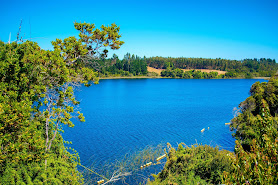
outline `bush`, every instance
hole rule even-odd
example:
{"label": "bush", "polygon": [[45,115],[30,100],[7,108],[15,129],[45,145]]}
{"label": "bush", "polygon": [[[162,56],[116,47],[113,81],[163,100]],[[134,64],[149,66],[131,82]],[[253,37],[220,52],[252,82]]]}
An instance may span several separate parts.
{"label": "bush", "polygon": [[232,162],[231,157],[233,154],[226,150],[220,150],[216,146],[215,148],[207,145],[194,145],[190,147],[184,147],[180,143],[177,150],[171,147],[167,157],[167,161],[163,170],[156,176],[154,175],[155,179],[153,182],[149,182],[149,184],[192,184],[192,182],[196,182],[195,184],[209,184],[207,183],[217,184],[221,182],[223,172],[225,171],[230,172],[232,169]]}

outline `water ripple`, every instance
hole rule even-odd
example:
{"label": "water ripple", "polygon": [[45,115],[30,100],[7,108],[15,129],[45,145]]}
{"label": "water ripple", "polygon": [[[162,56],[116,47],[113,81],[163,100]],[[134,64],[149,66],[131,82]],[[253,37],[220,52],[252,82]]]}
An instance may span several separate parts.
{"label": "water ripple", "polygon": [[[99,85],[96,85],[89,88],[82,87],[82,91],[77,93],[77,99],[82,100],[80,107],[86,118],[86,123],[81,123],[75,122],[75,128],[71,129],[65,127],[64,139],[74,142],[72,146],[79,152],[82,164],[89,165],[93,163],[101,164],[106,161],[119,159],[127,153],[149,145],[155,145],[168,142],[174,145],[177,143],[183,142],[188,145],[197,143],[208,144],[214,146],[219,145],[224,149],[233,151],[234,141],[229,130],[225,123],[230,121],[233,117],[232,112],[233,108],[249,96],[248,92],[251,86],[256,80],[195,80],[173,79],[140,79],[136,80],[102,80]],[[200,133],[204,127],[206,131]]]}

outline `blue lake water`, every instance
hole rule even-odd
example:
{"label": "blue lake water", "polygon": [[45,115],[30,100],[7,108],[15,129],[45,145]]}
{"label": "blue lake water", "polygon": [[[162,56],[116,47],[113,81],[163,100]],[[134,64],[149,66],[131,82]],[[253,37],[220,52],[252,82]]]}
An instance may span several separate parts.
{"label": "blue lake water", "polygon": [[[267,80],[243,79],[206,80],[186,79],[118,79],[116,80],[101,80],[99,84],[88,87],[81,87],[81,91],[76,93],[77,99],[81,101],[80,107],[86,119],[86,123],[80,123],[76,121],[74,128],[64,128],[65,132],[63,135],[64,139],[73,142],[72,147],[78,151],[83,165],[90,166],[91,161],[106,162],[104,161],[119,159],[127,153],[138,150],[146,146],[151,145],[155,146],[159,144],[168,142],[177,147],[177,143],[183,142],[188,145],[197,143],[208,144],[214,146],[219,145],[221,148],[233,151],[234,145],[234,140],[231,135],[229,127],[224,125],[233,118],[233,108],[236,107],[249,96],[249,90],[252,84],[258,81],[262,82]],[[201,131],[204,128],[206,129],[202,134]]]}

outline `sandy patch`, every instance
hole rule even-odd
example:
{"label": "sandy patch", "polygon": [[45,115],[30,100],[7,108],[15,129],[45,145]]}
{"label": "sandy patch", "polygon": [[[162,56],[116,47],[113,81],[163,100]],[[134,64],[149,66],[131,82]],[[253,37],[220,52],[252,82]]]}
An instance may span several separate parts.
{"label": "sandy patch", "polygon": [[158,69],[151,67],[148,66],[147,68],[148,72],[154,72],[160,75],[161,75],[161,71],[165,69]]}
{"label": "sandy patch", "polygon": [[[213,71],[214,72],[218,72],[218,74],[224,74],[228,71],[213,70],[205,69],[181,69],[184,71],[197,70],[202,72],[206,72],[208,73]],[[147,69],[149,72],[154,72],[160,75],[161,73],[161,71],[165,70],[163,69],[158,69],[151,67],[148,66]]]}
{"label": "sandy patch", "polygon": [[184,71],[188,71],[195,70],[208,73],[211,72],[218,72],[218,75],[227,73],[227,71],[216,70],[202,69],[181,69]]}

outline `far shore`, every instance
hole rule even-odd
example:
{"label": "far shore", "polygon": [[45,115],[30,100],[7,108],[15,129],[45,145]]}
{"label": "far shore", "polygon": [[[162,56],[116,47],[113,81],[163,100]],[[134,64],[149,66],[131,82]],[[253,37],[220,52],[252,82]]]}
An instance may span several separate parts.
{"label": "far shore", "polygon": [[[173,78],[169,77],[153,76],[128,76],[130,77],[126,76],[117,76],[113,77],[113,76],[111,77],[102,77],[98,78],[101,80],[110,79],[186,79],[184,78]],[[250,79],[261,79],[268,80],[271,78],[269,77],[254,77]],[[228,79],[247,79],[245,78],[226,78],[223,80]],[[213,78],[210,80],[216,79],[220,79],[218,78]],[[222,77],[221,79],[223,79]]]}
{"label": "far shore", "polygon": [[251,79],[263,79],[268,80],[272,77],[254,77]]}
{"label": "far shore", "polygon": [[[194,70],[208,73],[211,72],[218,72],[218,74],[225,74],[228,72],[226,71],[217,70],[207,69],[181,69],[185,72],[186,71],[190,71]],[[147,68],[148,72],[154,72],[158,74],[159,75],[161,75],[161,72],[166,69],[158,69],[148,66]]]}
{"label": "far shore", "polygon": [[166,77],[156,76],[113,76],[109,77],[99,77],[99,79],[145,79],[149,78],[147,79],[158,78],[164,78]]}
{"label": "far shore", "polygon": [[[99,79],[156,79],[154,78],[161,79],[161,78],[168,79],[184,79],[182,78],[178,78],[166,77],[162,77],[160,76],[162,71],[166,69],[158,69],[151,67],[148,66],[147,69],[148,72],[152,73],[156,73],[158,76],[153,75],[151,76],[115,76],[103,77],[99,77]],[[218,74],[224,74],[228,72],[226,71],[217,70],[203,69],[181,69],[185,72],[186,71],[195,70],[208,73],[211,72],[218,72]],[[269,77],[254,77],[251,79],[263,79],[268,80],[271,78]],[[244,78],[225,78],[228,79],[246,79]],[[215,79],[220,79],[218,78],[212,78]]]}

